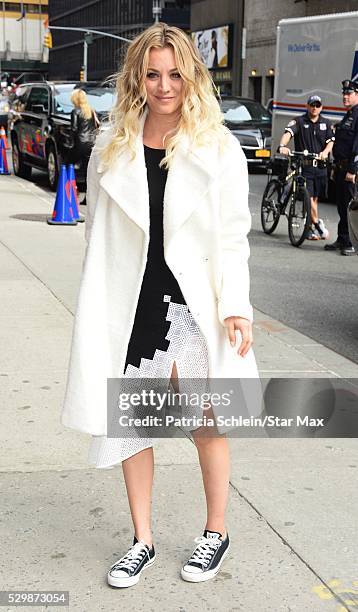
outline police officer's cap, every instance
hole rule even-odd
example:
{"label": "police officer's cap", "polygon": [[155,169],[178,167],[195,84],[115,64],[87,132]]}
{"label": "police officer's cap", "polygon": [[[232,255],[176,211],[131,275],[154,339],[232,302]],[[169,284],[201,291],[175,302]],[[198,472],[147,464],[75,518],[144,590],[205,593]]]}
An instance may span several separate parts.
{"label": "police officer's cap", "polygon": [[316,95],[312,95],[308,97],[307,104],[310,105],[314,103],[320,103],[318,104],[322,105],[322,99],[320,96]]}
{"label": "police officer's cap", "polygon": [[358,82],[347,79],[343,81],[342,82],[342,93],[349,93],[358,92]]}

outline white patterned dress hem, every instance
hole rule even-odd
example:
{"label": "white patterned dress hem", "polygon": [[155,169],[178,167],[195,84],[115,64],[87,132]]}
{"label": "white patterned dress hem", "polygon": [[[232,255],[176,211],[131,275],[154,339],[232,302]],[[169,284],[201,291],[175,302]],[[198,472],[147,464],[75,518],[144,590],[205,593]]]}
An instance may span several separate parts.
{"label": "white patterned dress hem", "polygon": [[[128,364],[123,378],[157,378],[169,380],[174,362],[177,367],[179,387],[181,378],[207,380],[208,374],[208,354],[205,340],[187,305],[171,302],[171,296],[163,295],[163,301],[168,303],[168,311],[165,319],[171,322],[169,329],[165,338],[170,342],[166,351],[156,349],[152,360],[142,357],[139,367]],[[137,435],[121,438],[107,438],[107,436],[92,436],[88,454],[88,461],[98,469],[111,468],[144,449],[152,447],[159,438],[138,437],[138,429],[133,432]],[[201,409],[188,407],[189,412],[185,416],[202,416],[202,409]],[[203,386],[202,392],[206,391]]]}

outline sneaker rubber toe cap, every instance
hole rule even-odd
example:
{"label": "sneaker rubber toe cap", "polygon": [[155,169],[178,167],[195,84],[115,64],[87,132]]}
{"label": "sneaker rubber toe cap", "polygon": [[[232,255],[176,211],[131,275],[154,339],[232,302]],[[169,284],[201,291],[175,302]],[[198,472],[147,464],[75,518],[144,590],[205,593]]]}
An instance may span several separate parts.
{"label": "sneaker rubber toe cap", "polygon": [[198,574],[202,573],[202,570],[198,567],[196,566],[186,565],[182,568],[184,572],[185,572],[193,574]]}

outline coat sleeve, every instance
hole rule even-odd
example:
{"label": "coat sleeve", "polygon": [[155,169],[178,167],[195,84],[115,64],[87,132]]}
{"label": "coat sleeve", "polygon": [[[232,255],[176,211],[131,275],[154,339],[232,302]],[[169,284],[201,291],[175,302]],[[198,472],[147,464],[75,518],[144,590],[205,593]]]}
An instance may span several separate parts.
{"label": "coat sleeve", "polygon": [[358,114],[355,114],[353,126],[354,134],[351,151],[351,155],[349,163],[347,170],[348,172],[353,174],[358,171]]}
{"label": "coat sleeve", "polygon": [[250,251],[247,236],[251,226],[251,217],[248,205],[248,196],[249,188],[247,164],[246,158],[238,141],[235,137],[230,135],[230,143],[229,150],[225,155],[220,180],[220,201],[222,278],[221,289],[218,304],[218,313],[220,322],[224,325],[224,319],[230,316],[242,317],[251,321],[253,320],[253,311],[249,298],[250,284],[248,262]]}
{"label": "coat sleeve", "polygon": [[95,148],[93,148],[91,154],[88,165],[87,172],[87,182],[86,201],[87,205],[86,209],[85,230],[85,238],[88,244],[89,242],[93,221],[99,191],[99,181],[100,175],[97,170],[98,162],[98,154]]}
{"label": "coat sleeve", "polygon": [[72,132],[77,132],[78,128],[78,111],[75,109],[74,108],[71,112],[71,128]]}

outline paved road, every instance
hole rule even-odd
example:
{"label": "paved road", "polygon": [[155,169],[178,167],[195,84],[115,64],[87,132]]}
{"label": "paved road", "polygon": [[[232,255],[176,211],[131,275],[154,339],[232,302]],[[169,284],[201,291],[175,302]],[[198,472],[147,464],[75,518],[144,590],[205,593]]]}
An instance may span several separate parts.
{"label": "paved road", "polygon": [[[323,249],[324,241],[307,242],[299,249],[292,247],[288,238],[286,218],[281,218],[278,228],[272,236],[268,236],[263,233],[260,222],[260,203],[266,180],[265,174],[250,174],[250,206],[253,217],[253,223],[250,237],[251,253],[252,303],[260,310],[354,361],[358,363],[358,281],[358,257],[343,257],[339,254],[325,252]],[[336,207],[332,204],[320,204],[320,213],[331,233],[331,239],[336,240],[337,216]]]}

